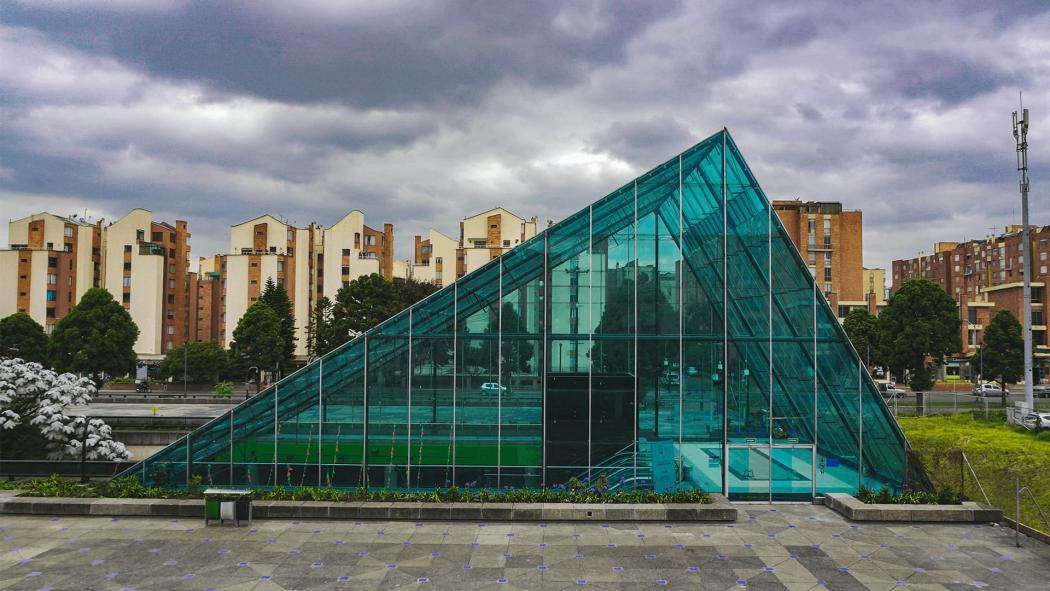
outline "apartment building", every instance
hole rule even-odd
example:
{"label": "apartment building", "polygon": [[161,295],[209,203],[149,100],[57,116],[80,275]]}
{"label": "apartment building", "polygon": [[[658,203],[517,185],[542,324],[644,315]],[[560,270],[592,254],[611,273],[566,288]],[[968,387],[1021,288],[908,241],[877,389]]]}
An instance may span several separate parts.
{"label": "apartment building", "polygon": [[433,229],[429,230],[427,239],[423,240],[421,236],[415,236],[414,261],[411,277],[419,281],[431,281],[440,286],[447,285],[536,235],[537,217],[526,220],[502,208],[498,207],[463,219],[460,223],[460,234],[458,242]]}
{"label": "apartment building", "polygon": [[102,228],[102,284],[128,311],[139,330],[135,351],[141,359],[159,359],[170,349],[191,340],[191,320],[194,304],[189,297],[191,291],[188,270],[190,236],[186,221],[178,220],[174,226],[169,223],[154,221],[150,210],[136,208],[118,220]]}
{"label": "apartment building", "polygon": [[862,212],[858,210],[845,210],[839,202],[806,202],[799,200],[774,200],[772,206],[821,288],[832,307],[842,319],[854,307],[867,308],[863,278],[862,221]]}
{"label": "apartment building", "polygon": [[323,296],[333,298],[342,286],[360,277],[372,274],[379,274],[390,281],[394,276],[394,233],[392,224],[385,223],[381,232],[364,224],[364,213],[354,209],[333,225],[323,229],[314,248],[317,267],[315,301]]}
{"label": "apartment building", "polygon": [[934,244],[932,252],[909,259],[893,260],[892,265],[892,292],[896,291],[904,282],[914,279],[927,279],[938,284],[957,302],[962,320],[961,337],[964,347],[964,355],[970,355],[979,349],[985,327],[997,311],[1004,309],[1009,310],[1021,321],[1023,310],[1023,276],[1026,271],[1031,271],[1033,341],[1036,357],[1050,359],[1050,347],[1047,343],[1044,309],[1045,290],[1050,262],[1050,226],[1033,227],[1030,236],[1033,260],[1026,265],[1024,260],[1021,226],[1006,227],[1001,235],[962,242],[939,242]]}
{"label": "apartment building", "polygon": [[75,216],[63,217],[44,212],[9,222],[9,250],[0,250],[0,318],[19,312],[27,313],[50,333],[57,321],[63,317],[88,289],[99,285],[102,234],[101,221],[95,222]]}
{"label": "apartment building", "polygon": [[382,231],[366,226],[363,212],[354,209],[330,227],[315,224],[299,227],[268,214],[232,226],[229,253],[201,259],[196,280],[196,319],[197,335],[200,340],[213,340],[228,347],[238,322],[250,305],[259,299],[268,278],[284,286],[292,303],[297,339],[295,355],[307,355],[307,328],[311,311],[320,297],[334,298],[342,286],[364,275],[379,274],[388,279],[405,273],[404,264],[393,259],[394,233],[393,224],[384,224]]}

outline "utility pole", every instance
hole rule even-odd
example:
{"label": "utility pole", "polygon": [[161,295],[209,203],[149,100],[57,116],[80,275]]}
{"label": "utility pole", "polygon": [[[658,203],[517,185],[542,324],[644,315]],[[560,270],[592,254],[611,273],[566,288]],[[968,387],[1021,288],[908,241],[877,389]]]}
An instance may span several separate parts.
{"label": "utility pole", "polygon": [[1034,409],[1033,386],[1033,356],[1031,294],[1031,274],[1032,266],[1029,221],[1028,196],[1029,183],[1027,159],[1027,134],[1029,126],[1029,112],[1020,104],[1020,118],[1017,110],[1012,113],[1013,129],[1016,145],[1017,169],[1020,174],[1020,188],[1022,211],[1023,270],[1023,326],[1024,348],[1024,385],[1026,412],[1030,412]]}

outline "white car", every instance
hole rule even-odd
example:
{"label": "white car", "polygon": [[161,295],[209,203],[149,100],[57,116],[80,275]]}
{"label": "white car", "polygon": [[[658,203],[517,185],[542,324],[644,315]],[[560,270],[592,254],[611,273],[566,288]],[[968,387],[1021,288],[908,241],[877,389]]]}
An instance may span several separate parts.
{"label": "white car", "polygon": [[879,383],[878,388],[884,399],[902,398],[906,395],[906,391],[898,388],[893,383]]}
{"label": "white car", "polygon": [[1022,423],[1025,428],[1030,430],[1041,431],[1046,429],[1050,429],[1050,413],[1046,412],[1041,412],[1037,413],[1031,413],[1027,415],[1022,419]]}
{"label": "white car", "polygon": [[489,382],[491,383],[483,383],[480,388],[481,395],[498,395],[505,394],[507,389],[505,386],[502,386],[497,383]]}
{"label": "white car", "polygon": [[1003,394],[1009,394],[1009,389],[1001,388],[998,384],[990,383],[982,383],[974,386],[973,390],[973,394],[979,396],[1000,396]]}

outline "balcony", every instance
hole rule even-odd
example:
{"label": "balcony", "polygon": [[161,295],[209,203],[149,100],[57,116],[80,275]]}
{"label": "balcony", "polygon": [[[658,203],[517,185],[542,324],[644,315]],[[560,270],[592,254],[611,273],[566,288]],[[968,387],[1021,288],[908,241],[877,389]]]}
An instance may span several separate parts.
{"label": "balcony", "polygon": [[139,255],[153,255],[166,256],[166,250],[163,246],[150,242],[139,242]]}

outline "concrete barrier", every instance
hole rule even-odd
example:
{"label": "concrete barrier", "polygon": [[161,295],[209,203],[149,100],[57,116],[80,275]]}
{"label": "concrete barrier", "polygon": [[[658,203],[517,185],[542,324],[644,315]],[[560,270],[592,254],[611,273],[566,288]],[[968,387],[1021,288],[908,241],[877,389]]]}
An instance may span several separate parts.
{"label": "concrete barrier", "polygon": [[[584,504],[560,503],[485,503],[357,502],[334,503],[310,501],[278,501],[258,500],[253,503],[254,519],[339,519],[513,521],[597,521],[602,522],[675,521],[731,522],[737,519],[738,510],[721,495],[712,494],[710,504]],[[140,499],[29,497],[10,496],[0,499],[0,514],[19,515],[60,515],[130,517],[137,516],[192,517],[204,518],[204,505],[201,499]]]}
{"label": "concrete barrier", "polygon": [[909,522],[941,522],[978,523],[999,522],[1002,518],[1002,511],[993,507],[968,501],[958,505],[918,505],[896,504],[867,504],[848,494],[840,493],[830,493],[824,496],[824,504],[828,507],[852,521]]}

